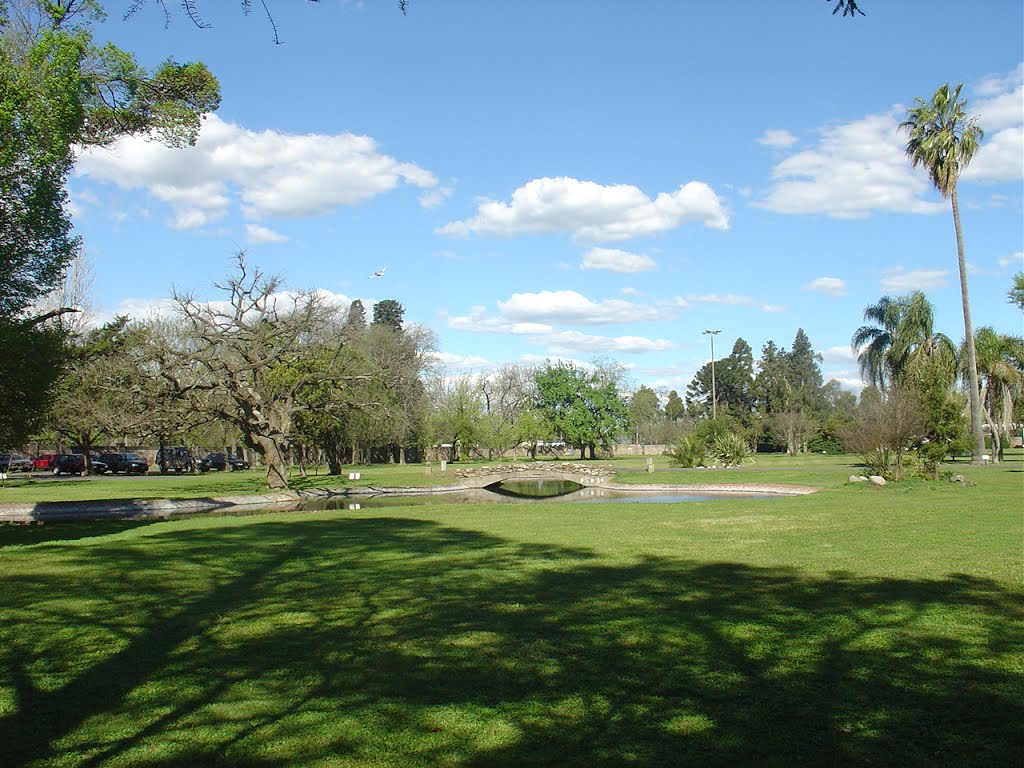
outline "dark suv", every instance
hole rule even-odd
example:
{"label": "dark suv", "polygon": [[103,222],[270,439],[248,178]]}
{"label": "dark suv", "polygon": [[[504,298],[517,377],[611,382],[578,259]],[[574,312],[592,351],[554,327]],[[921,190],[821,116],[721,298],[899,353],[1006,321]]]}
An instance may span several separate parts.
{"label": "dark suv", "polygon": [[229,456],[224,453],[211,453],[200,459],[199,466],[199,470],[204,472],[213,470],[218,471],[229,471],[246,470],[251,468],[251,463],[239,457]]}
{"label": "dark suv", "polygon": [[162,474],[166,474],[172,472],[178,473],[187,472],[192,473],[195,469],[195,464],[192,456],[188,449],[183,447],[165,447],[158,451],[156,457],[156,463],[159,467]]}
{"label": "dark suv", "polygon": [[[85,474],[87,469],[86,465],[85,456],[81,454],[60,454],[50,463],[51,471],[55,476],[79,474]],[[92,458],[92,471],[96,474],[102,474],[106,472],[108,468],[106,464],[98,459]]]}
{"label": "dark suv", "polygon": [[133,453],[104,453],[99,456],[99,461],[106,465],[107,471],[115,474],[119,473],[132,474],[146,474],[149,470],[149,465],[139,454]]}

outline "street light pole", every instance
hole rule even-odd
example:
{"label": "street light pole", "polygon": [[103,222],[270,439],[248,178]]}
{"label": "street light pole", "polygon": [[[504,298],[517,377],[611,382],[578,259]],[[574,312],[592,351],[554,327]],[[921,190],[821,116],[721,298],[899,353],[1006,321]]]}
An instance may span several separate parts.
{"label": "street light pole", "polygon": [[714,344],[714,337],[722,331],[719,329],[717,330],[704,330],[702,334],[710,336],[711,344],[711,362],[712,384],[712,393],[713,419],[717,419],[717,397],[716,388],[715,367]]}

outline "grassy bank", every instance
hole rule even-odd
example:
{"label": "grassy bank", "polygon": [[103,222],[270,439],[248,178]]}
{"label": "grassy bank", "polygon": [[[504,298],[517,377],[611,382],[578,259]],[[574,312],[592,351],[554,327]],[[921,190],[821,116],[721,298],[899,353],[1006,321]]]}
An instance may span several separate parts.
{"label": "grassy bank", "polygon": [[[103,476],[66,478],[11,476],[0,490],[0,502],[30,503],[66,501],[169,498],[183,499],[266,493],[265,474],[260,470],[236,472],[162,476],[154,473],[143,477]],[[676,483],[680,484],[719,483],[788,483],[832,487],[844,485],[849,475],[863,472],[858,457],[839,455],[808,455],[796,457],[772,454],[757,456],[754,463],[739,469],[719,470],[701,469],[685,470],[672,468],[666,456],[633,456],[592,463],[614,467],[617,481],[629,483]],[[295,471],[290,478],[291,486],[297,490],[362,486],[385,486],[416,487],[445,485],[457,482],[455,471],[462,468],[502,463],[474,461],[450,464],[443,473],[439,463],[432,463],[429,474],[423,464],[346,466],[342,476],[328,476],[323,468],[311,469],[304,477]],[[967,474],[974,471],[966,461],[945,465],[945,469]],[[1019,450],[1009,455],[1010,464],[1021,465],[1023,452]],[[362,477],[357,481],[348,481],[348,472],[358,472]],[[652,459],[655,472],[645,472],[647,458]]]}
{"label": "grassy bank", "polygon": [[806,497],[679,504],[571,504],[408,507],[386,513],[326,512],[134,523],[0,527],[0,743],[12,766],[232,765],[467,766],[582,765],[1006,765],[1020,762],[1024,663],[1022,465],[971,469],[972,485],[919,482],[868,489],[829,480],[841,467],[778,468],[814,476],[826,490]]}

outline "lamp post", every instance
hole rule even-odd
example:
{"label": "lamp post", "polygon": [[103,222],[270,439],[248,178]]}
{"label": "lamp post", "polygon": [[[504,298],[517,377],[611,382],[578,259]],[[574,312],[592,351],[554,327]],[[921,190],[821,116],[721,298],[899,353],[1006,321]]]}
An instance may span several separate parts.
{"label": "lamp post", "polygon": [[715,367],[714,344],[714,337],[722,331],[719,329],[717,330],[704,330],[702,334],[710,336],[711,344],[711,362],[712,384],[712,393],[713,419],[717,419],[717,399],[716,388]]}

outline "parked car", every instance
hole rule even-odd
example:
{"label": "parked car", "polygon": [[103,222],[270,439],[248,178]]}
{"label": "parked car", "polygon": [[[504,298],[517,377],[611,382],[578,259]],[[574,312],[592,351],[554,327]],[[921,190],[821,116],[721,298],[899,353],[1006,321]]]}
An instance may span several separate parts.
{"label": "parked car", "polygon": [[186,447],[166,447],[158,450],[156,457],[156,463],[159,467],[162,474],[173,472],[179,473],[184,472],[191,472],[195,471],[195,462],[191,454]]}
{"label": "parked car", "polygon": [[[60,454],[54,459],[51,465],[51,471],[55,476],[79,474],[85,474],[87,470],[85,456],[82,454]],[[96,457],[91,460],[93,474],[104,474],[108,468],[106,463]]]}
{"label": "parked car", "polygon": [[224,453],[209,453],[199,461],[199,470],[203,472],[210,471],[229,471],[246,470],[251,468],[251,463],[239,457],[229,456]]}
{"label": "parked car", "polygon": [[0,472],[15,472],[17,471],[28,472],[32,470],[32,461],[25,455],[18,453],[2,453],[0,456]]}
{"label": "parked car", "polygon": [[45,454],[41,454],[34,459],[32,463],[34,471],[35,470],[47,471],[52,469],[53,464],[60,454],[52,453]]}
{"label": "parked car", "polygon": [[106,464],[106,471],[115,474],[119,473],[132,474],[146,474],[149,470],[149,465],[138,453],[104,453],[99,456],[99,461]]}

